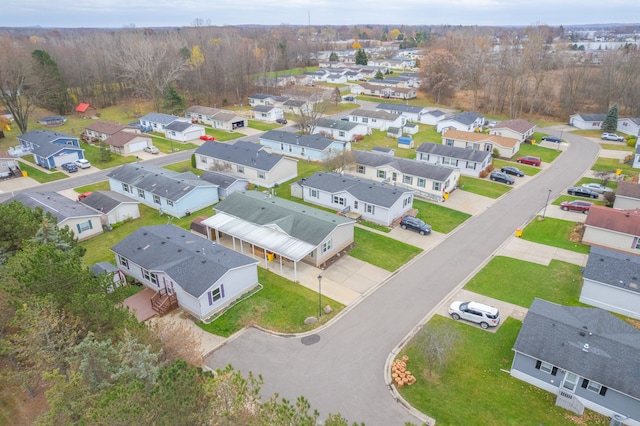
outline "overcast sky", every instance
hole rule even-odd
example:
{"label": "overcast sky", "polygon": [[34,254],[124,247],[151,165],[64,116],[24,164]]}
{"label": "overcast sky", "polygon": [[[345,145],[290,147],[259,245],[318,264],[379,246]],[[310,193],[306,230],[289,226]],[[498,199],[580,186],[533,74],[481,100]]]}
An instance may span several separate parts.
{"label": "overcast sky", "polygon": [[544,24],[552,26],[582,24],[635,23],[640,22],[640,0],[355,0],[173,0],[3,0],[0,9],[0,26],[7,27],[39,26],[46,27],[83,27],[116,28],[133,25],[137,27],[189,26],[198,18],[211,25],[261,24],[270,25],[286,24],[297,25],[306,25],[310,17],[311,25],[389,24],[395,27],[402,24],[413,25],[438,25],[442,24],[461,25],[535,25]]}

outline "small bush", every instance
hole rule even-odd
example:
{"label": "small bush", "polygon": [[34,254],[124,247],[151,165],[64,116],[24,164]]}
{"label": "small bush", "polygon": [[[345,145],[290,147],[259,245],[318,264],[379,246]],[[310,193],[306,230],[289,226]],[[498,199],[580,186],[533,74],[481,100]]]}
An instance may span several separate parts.
{"label": "small bush", "polygon": [[628,136],[626,140],[626,145],[630,147],[636,147],[637,137],[632,136]]}
{"label": "small bush", "polygon": [[489,174],[489,172],[485,169],[486,170],[482,170],[479,174],[479,177],[482,178],[486,178]]}
{"label": "small bush", "polygon": [[491,164],[489,166],[488,165],[486,169],[487,173],[493,172],[492,171],[494,170],[494,166],[495,165]]}

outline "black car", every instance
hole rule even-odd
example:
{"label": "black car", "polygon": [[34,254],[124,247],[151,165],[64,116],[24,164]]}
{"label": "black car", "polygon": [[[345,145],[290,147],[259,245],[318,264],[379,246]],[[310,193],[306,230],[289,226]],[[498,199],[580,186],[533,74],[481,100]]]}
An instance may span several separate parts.
{"label": "black car", "polygon": [[507,174],[502,172],[495,171],[490,174],[490,180],[505,183],[510,185],[514,184],[515,180],[515,179]]}
{"label": "black car", "polygon": [[431,233],[431,226],[427,224],[419,218],[411,216],[404,216],[401,220],[400,225],[402,229],[409,229],[418,232],[422,235],[426,235]]}
{"label": "black car", "polygon": [[596,191],[587,188],[581,187],[571,187],[569,188],[568,189],[568,194],[576,196],[578,196],[590,198],[597,199],[599,195]]}
{"label": "black car", "polygon": [[562,141],[563,140],[559,137],[555,136],[544,136],[543,138],[542,136],[542,141],[544,141],[556,143],[561,143]]}
{"label": "black car", "polygon": [[279,118],[275,120],[277,121],[276,122],[280,124],[286,124],[289,122],[284,118]]}
{"label": "black car", "polygon": [[70,173],[79,171],[78,170],[78,167],[73,163],[65,163],[60,167],[64,170]]}
{"label": "black car", "polygon": [[525,176],[524,172],[519,169],[519,168],[512,166],[504,166],[501,168],[501,172],[511,175],[514,175],[519,177],[523,177]]}
{"label": "black car", "polygon": [[352,96],[345,96],[343,99],[344,101],[349,102],[354,102],[355,100],[356,99]]}

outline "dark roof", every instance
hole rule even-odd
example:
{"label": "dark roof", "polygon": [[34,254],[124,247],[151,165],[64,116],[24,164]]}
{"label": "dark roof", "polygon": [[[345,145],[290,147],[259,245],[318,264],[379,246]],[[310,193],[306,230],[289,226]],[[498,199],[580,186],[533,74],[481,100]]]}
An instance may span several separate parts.
{"label": "dark roof", "polygon": [[246,141],[239,140],[232,144],[213,141],[208,141],[196,149],[195,153],[228,162],[266,171],[272,170],[279,162],[284,160],[283,156],[267,152],[261,145]]}
{"label": "dark roof", "polygon": [[386,154],[356,150],[357,151],[353,151],[357,164],[374,167],[379,167],[385,165],[393,168],[405,174],[413,176],[422,177],[440,182],[446,181],[456,169],[427,163],[414,160],[405,159],[392,156]]}
{"label": "dark roof", "polygon": [[137,138],[143,138],[149,140],[147,141],[152,141],[151,136],[145,134],[123,131],[114,134],[106,139],[105,143],[111,146],[116,146],[118,147],[123,146]]}
{"label": "dark roof", "polygon": [[36,146],[33,151],[33,153],[46,158],[60,151],[66,149],[68,150],[85,151],[77,146],[55,143],[56,140],[61,139],[72,139],[78,141],[76,137],[57,132],[45,130],[33,130],[21,135],[17,136],[19,140],[22,140],[33,144]]}
{"label": "dark roof", "polygon": [[558,305],[536,298],[530,307],[514,346],[514,350],[599,383],[635,398],[640,398],[640,387],[637,382],[640,369],[640,331],[612,314],[601,309]]}
{"label": "dark roof", "polygon": [[456,121],[465,125],[467,125],[471,124],[477,120],[478,118],[482,118],[482,116],[476,113],[472,112],[461,112],[463,113],[456,114],[451,116],[445,119]]}
{"label": "dark roof", "polygon": [[91,266],[90,269],[94,274],[94,276],[97,276],[104,272],[110,273],[114,273],[118,271],[119,269],[115,266],[109,262],[100,262]]}
{"label": "dark roof", "polygon": [[400,199],[407,193],[412,193],[414,191],[366,179],[357,178],[332,172],[317,172],[311,176],[300,181],[299,184],[303,187],[309,187],[324,191],[333,194],[344,192],[348,193],[358,200],[383,207],[390,207]]}
{"label": "dark roof", "polygon": [[117,207],[124,203],[133,203],[137,204],[139,202],[122,194],[112,191],[95,191],[80,202],[102,213],[108,214]]}
{"label": "dark roof", "polygon": [[259,112],[268,112],[274,109],[275,108],[274,106],[264,105],[257,105],[253,107],[253,110]]}
{"label": "dark roof", "polygon": [[219,109],[203,106],[195,105],[190,107],[185,111],[188,113],[194,113],[208,115],[213,115],[220,111]]}
{"label": "dark roof", "polygon": [[316,123],[316,127],[328,128],[340,130],[349,131],[358,126],[363,124],[359,123],[342,120],[337,120],[325,118],[319,118]]}
{"label": "dark roof", "polygon": [[352,220],[305,205],[277,197],[271,197],[257,191],[244,191],[233,193],[214,206],[215,210],[260,226],[272,225],[277,227],[289,236],[314,245],[320,244],[337,226],[353,222]]}
{"label": "dark roof", "polygon": [[205,171],[200,177],[200,179],[211,183],[216,185],[220,188],[226,189],[236,182],[241,180],[247,182],[247,179],[241,178],[235,176],[220,172],[216,171]]}
{"label": "dark roof", "polygon": [[636,236],[640,235],[640,210],[636,209],[632,210],[619,210],[601,206],[594,205],[590,209],[585,221],[585,225],[609,230],[625,234]]}
{"label": "dark roof", "polygon": [[385,154],[393,153],[394,151],[393,149],[385,147],[379,146],[375,146],[373,147],[372,147],[371,151],[378,152],[387,153]]}
{"label": "dark roof", "polygon": [[514,119],[512,120],[504,121],[497,123],[493,130],[504,128],[510,129],[523,134],[534,128],[535,128],[535,124],[534,124],[522,119]]}
{"label": "dark roof", "polygon": [[45,212],[51,213],[57,220],[58,224],[67,219],[74,218],[91,216],[96,218],[100,214],[82,204],[61,195],[56,192],[23,192],[15,195],[4,202],[9,203],[13,201],[17,201],[32,209],[39,207]]}
{"label": "dark roof", "polygon": [[616,191],[616,196],[620,196],[637,199],[640,199],[640,184],[632,182],[620,181],[618,184]]}
{"label": "dark roof", "polygon": [[277,130],[269,130],[260,137],[261,142],[263,140],[273,141],[279,143],[286,143],[292,145],[298,145],[315,150],[323,151],[329,147],[334,141],[326,138],[319,134],[306,135],[294,134],[294,133]]}
{"label": "dark roof", "polygon": [[85,129],[101,133],[108,135],[112,135],[124,129],[133,127],[114,122],[101,121],[97,121],[92,123],[85,127]]}
{"label": "dark roof", "polygon": [[174,225],[159,225],[139,228],[113,247],[111,250],[150,271],[163,271],[175,280],[186,292],[195,297],[200,297],[230,270],[258,262],[247,256],[201,237]]}
{"label": "dark roof", "polygon": [[387,111],[395,111],[406,112],[414,114],[419,114],[424,111],[424,107],[417,107],[412,105],[398,104],[378,104],[377,109],[381,109]]}
{"label": "dark roof", "polygon": [[376,111],[361,109],[355,109],[348,114],[351,116],[358,116],[362,117],[373,118],[383,120],[395,121],[399,116],[398,114],[394,114],[384,111]]}
{"label": "dark roof", "polygon": [[441,116],[446,114],[443,111],[439,110],[430,110],[425,113],[436,117],[440,117]]}
{"label": "dark roof", "polygon": [[577,114],[582,120],[587,121],[599,122],[604,121],[605,117],[606,119],[606,114]]}
{"label": "dark roof", "polygon": [[108,177],[173,201],[178,201],[197,187],[212,187],[213,185],[207,182],[202,182],[193,176],[183,177],[180,173],[156,166],[137,164],[126,164],[108,173]]}
{"label": "dark roof", "polygon": [[152,113],[147,114],[139,119],[141,121],[146,121],[159,123],[163,125],[166,125],[174,121],[180,117],[173,115],[152,112]]}
{"label": "dark roof", "polygon": [[284,100],[283,105],[294,107],[298,107],[298,108],[303,106],[307,103],[305,101],[292,99],[289,99],[285,101]]}
{"label": "dark roof", "polygon": [[590,251],[587,263],[583,274],[584,278],[590,280],[617,287],[633,292],[640,293],[640,256],[595,246],[593,246]]}
{"label": "dark roof", "polygon": [[182,132],[186,130],[193,125],[191,123],[187,121],[176,120],[165,126],[163,127],[167,130],[170,130],[178,132]]}
{"label": "dark roof", "polygon": [[464,148],[426,142],[418,147],[416,151],[431,154],[460,159],[468,161],[472,161],[481,163],[491,156],[491,152],[468,149]]}
{"label": "dark roof", "polygon": [[267,99],[272,97],[272,95],[264,94],[256,93],[258,94],[253,94],[249,96],[250,100],[251,98],[258,99]]}

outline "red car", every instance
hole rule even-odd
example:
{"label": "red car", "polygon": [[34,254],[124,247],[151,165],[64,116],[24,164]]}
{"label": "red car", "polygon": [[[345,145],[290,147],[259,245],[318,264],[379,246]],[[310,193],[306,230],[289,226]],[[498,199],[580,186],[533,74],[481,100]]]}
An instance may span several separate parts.
{"label": "red car", "polygon": [[593,203],[587,201],[577,200],[567,201],[560,204],[561,209],[567,211],[572,211],[581,212],[587,214],[589,210]]}
{"label": "red car", "polygon": [[199,139],[207,141],[212,141],[216,139],[213,136],[207,135],[206,134],[199,137],[201,138]]}
{"label": "red car", "polygon": [[541,164],[541,160],[539,157],[531,156],[527,156],[523,157],[519,157],[517,160],[518,163],[536,166],[540,166]]}

